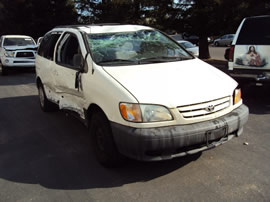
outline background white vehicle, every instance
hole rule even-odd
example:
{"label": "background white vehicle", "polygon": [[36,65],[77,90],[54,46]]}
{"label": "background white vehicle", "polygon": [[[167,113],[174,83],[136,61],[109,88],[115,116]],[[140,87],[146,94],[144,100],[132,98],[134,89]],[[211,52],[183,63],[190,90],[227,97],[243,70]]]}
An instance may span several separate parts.
{"label": "background white vehicle", "polygon": [[199,56],[199,47],[195,45],[188,41],[182,40],[178,40],[180,41],[176,41],[181,45],[192,54],[197,57]]}
{"label": "background white vehicle", "polygon": [[35,41],[30,36],[18,35],[3,35],[0,40],[0,65],[2,70],[2,74],[4,75],[6,74],[8,69],[12,67],[34,67],[35,65],[35,56],[37,48]]}
{"label": "background white vehicle", "polygon": [[226,142],[234,137],[242,134],[244,125],[248,118],[248,108],[242,104],[241,91],[237,87],[237,82],[222,72],[193,56],[185,50],[177,43],[157,30],[149,27],[132,25],[83,25],[58,27],[47,33],[40,44],[36,60],[37,85],[40,98],[40,105],[43,111],[50,111],[59,108],[76,114],[89,128],[94,150],[99,162],[106,166],[117,165],[122,155],[139,160],[150,161],[164,160],[191,154],[213,148]]}
{"label": "background white vehicle", "polygon": [[270,26],[270,15],[267,16],[263,16],[249,17],[244,19],[241,23],[237,31],[228,55],[229,63],[229,70],[231,75],[236,78],[248,80],[256,82],[270,82],[270,29],[267,28]]}

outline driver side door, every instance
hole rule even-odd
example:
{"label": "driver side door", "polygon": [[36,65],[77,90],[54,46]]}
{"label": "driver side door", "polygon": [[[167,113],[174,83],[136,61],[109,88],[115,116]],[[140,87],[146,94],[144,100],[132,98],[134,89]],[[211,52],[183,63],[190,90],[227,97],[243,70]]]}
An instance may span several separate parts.
{"label": "driver side door", "polygon": [[78,75],[82,73],[79,72],[82,71],[82,65],[77,63],[78,56],[82,57],[82,45],[79,41],[79,36],[75,34],[77,33],[65,32],[62,37],[58,43],[55,52],[55,67],[54,69],[56,93],[58,94],[60,99],[59,102],[59,108],[73,111],[80,115],[81,118],[84,118],[84,113],[83,109],[85,100],[84,93],[82,88],[75,85],[75,82]]}

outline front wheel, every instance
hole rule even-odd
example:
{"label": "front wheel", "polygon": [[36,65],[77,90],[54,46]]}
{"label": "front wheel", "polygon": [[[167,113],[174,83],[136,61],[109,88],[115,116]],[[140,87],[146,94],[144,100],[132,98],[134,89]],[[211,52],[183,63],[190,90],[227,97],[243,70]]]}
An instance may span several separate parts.
{"label": "front wheel", "polygon": [[220,45],[218,44],[220,43],[216,42],[213,44],[217,47]]}
{"label": "front wheel", "polygon": [[1,71],[2,76],[3,76],[7,75],[7,68],[3,65],[2,65],[0,61]]}
{"label": "front wheel", "polygon": [[38,84],[38,90],[39,96],[40,106],[43,111],[46,112],[56,111],[58,108],[58,106],[47,99],[47,97],[45,93],[43,85],[41,84],[42,83]]}
{"label": "front wheel", "polygon": [[105,167],[115,167],[120,165],[123,160],[123,156],[119,153],[114,142],[109,122],[103,112],[99,111],[95,113],[94,113],[91,118],[89,127],[90,133],[92,140],[92,145],[97,159],[99,163]]}

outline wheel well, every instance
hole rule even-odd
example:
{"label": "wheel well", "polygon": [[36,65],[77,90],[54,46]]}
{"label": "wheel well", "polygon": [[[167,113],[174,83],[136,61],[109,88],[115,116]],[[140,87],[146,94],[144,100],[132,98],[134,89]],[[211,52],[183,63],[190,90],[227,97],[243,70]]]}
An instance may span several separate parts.
{"label": "wheel well", "polygon": [[87,114],[86,112],[88,122],[90,121],[93,114],[97,112],[102,112],[105,116],[107,119],[108,120],[107,116],[106,115],[102,109],[96,104],[92,104],[88,107],[87,112]]}
{"label": "wheel well", "polygon": [[42,82],[40,78],[41,77],[37,77],[36,79],[36,83],[37,87],[41,84],[42,84]]}

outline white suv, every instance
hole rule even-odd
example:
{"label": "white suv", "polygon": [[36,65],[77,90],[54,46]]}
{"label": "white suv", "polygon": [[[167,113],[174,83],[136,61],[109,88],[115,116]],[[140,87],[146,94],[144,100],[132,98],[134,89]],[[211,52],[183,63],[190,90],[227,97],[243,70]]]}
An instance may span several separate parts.
{"label": "white suv", "polygon": [[191,55],[176,42],[159,31],[149,27],[132,25],[82,25],[80,26],[67,26],[55,28],[45,35],[39,47],[36,59],[36,78],[40,99],[40,104],[43,111],[51,111],[58,108],[71,112],[82,120],[89,128],[94,150],[100,163],[106,166],[112,166],[119,162],[122,155],[145,161],[154,161],[174,158],[206,150],[222,144],[241,134],[248,117],[248,108],[242,103],[241,92],[237,87],[237,82],[217,69]]}
{"label": "white suv", "polygon": [[2,75],[5,75],[7,72],[7,70],[13,67],[34,67],[35,65],[35,56],[37,48],[35,41],[30,36],[18,35],[3,35],[0,39],[0,64],[2,71]]}
{"label": "white suv", "polygon": [[262,83],[263,82],[269,82],[270,80],[270,22],[270,15],[266,16],[261,16],[249,17],[244,19],[239,26],[229,51],[228,50],[229,70],[230,74],[237,79],[252,82]]}

